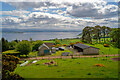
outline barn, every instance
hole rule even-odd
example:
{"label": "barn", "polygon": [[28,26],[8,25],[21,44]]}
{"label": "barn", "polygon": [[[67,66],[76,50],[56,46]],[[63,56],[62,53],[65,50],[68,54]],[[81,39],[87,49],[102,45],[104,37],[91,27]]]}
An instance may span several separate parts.
{"label": "barn", "polygon": [[90,54],[94,55],[98,55],[99,53],[99,48],[94,47],[86,45],[79,43],[75,44],[74,45],[74,49],[83,54],[84,55],[92,55]]}
{"label": "barn", "polygon": [[43,44],[38,48],[39,52],[38,51],[38,56],[47,55],[51,54],[51,50],[53,45],[55,44],[53,43],[45,43]]}

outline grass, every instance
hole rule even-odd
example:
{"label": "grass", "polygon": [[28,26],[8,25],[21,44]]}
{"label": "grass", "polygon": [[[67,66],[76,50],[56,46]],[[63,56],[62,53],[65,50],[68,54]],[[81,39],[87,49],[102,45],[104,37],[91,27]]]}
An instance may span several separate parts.
{"label": "grass", "polygon": [[29,55],[29,57],[36,57],[38,52],[39,51],[33,51],[35,52],[30,52]]}
{"label": "grass", "polygon": [[44,43],[54,43],[55,41],[48,40],[49,41],[45,40],[47,41],[44,41]]}
{"label": "grass", "polygon": [[20,53],[18,51],[14,50],[8,50],[1,53],[4,54],[13,54]]}
{"label": "grass", "polygon": [[[50,62],[50,60],[40,60],[36,63],[22,67],[21,68],[18,64],[18,66],[14,72],[17,73],[25,78],[118,78],[118,61],[111,61],[113,60],[109,59],[113,57],[106,58],[108,59],[107,60],[103,60],[103,59],[107,59],[104,57],[102,58],[82,58],[66,59],[54,59],[55,62],[58,63],[58,66],[51,65],[49,66],[43,64],[43,63],[48,62]],[[95,64],[102,64],[106,67],[96,67]]]}
{"label": "grass", "polygon": [[78,41],[81,42],[81,40],[79,39],[65,39],[61,41],[62,46],[63,44],[70,45],[70,43],[74,43]]}

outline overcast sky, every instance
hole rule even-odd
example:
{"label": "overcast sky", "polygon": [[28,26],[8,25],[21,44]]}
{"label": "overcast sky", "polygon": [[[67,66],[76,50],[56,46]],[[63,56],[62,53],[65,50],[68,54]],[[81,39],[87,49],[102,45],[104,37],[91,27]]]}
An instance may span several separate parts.
{"label": "overcast sky", "polygon": [[96,25],[112,27],[118,27],[118,9],[117,0],[111,0],[111,2],[108,2],[108,0],[69,0],[34,0],[30,0],[27,2],[28,0],[16,0],[16,2],[12,2],[11,0],[4,0],[4,3],[2,0],[2,9],[0,12],[0,22],[2,22],[2,26],[0,26],[0,27],[4,28],[19,29],[48,29],[53,30],[51,29],[64,30],[81,30],[86,26],[94,26]]}

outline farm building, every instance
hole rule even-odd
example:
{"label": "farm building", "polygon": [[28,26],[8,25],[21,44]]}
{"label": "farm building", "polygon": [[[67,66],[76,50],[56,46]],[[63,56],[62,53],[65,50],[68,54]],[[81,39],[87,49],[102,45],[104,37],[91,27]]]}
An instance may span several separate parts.
{"label": "farm building", "polygon": [[90,46],[79,43],[75,44],[74,45],[74,49],[76,49],[76,50],[84,55],[96,54],[95,55],[97,54],[98,56],[99,52],[99,48],[97,48]]}
{"label": "farm building", "polygon": [[51,50],[54,44],[55,46],[55,43],[43,43],[50,48]]}
{"label": "farm building", "polygon": [[38,51],[38,56],[44,55],[48,55],[51,54],[51,50],[53,45],[55,44],[53,43],[45,43],[43,44],[38,48],[39,52]]}

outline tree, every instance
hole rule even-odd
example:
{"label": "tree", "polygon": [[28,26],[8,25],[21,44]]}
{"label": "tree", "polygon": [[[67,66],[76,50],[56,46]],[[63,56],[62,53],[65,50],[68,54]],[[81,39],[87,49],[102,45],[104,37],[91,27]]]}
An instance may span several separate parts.
{"label": "tree", "polygon": [[31,50],[35,50],[38,51],[39,46],[43,44],[43,41],[39,40],[35,41],[37,42],[33,42],[33,49]]}
{"label": "tree", "polygon": [[12,42],[9,42],[9,49],[15,49],[17,44],[18,43],[14,41],[10,41]]}
{"label": "tree", "polygon": [[7,40],[5,40],[2,36],[1,42],[2,40],[2,51],[5,51],[9,49],[9,44]]}
{"label": "tree", "polygon": [[82,37],[82,41],[87,41],[88,43],[92,42],[92,39],[91,34],[92,28],[88,26],[87,26],[83,29],[83,30],[82,34],[83,33]]}
{"label": "tree", "polygon": [[31,37],[30,40],[31,44],[33,41]]}
{"label": "tree", "polygon": [[119,38],[120,34],[120,28],[116,29],[118,28],[115,29],[114,28],[110,34],[111,39],[112,37],[112,41],[114,44],[114,46],[120,48],[120,36]]}
{"label": "tree", "polygon": [[106,42],[105,39],[106,30],[106,26],[103,26],[101,27],[104,39],[104,42]]}
{"label": "tree", "polygon": [[96,35],[97,41],[98,43],[98,39],[100,43],[101,35],[101,27],[98,25],[94,27],[94,34]]}
{"label": "tree", "polygon": [[55,39],[55,45],[59,44],[60,45],[61,44],[60,41],[61,40]]}
{"label": "tree", "polygon": [[109,27],[105,27],[108,29],[106,31],[107,37],[110,37],[110,43],[111,41],[110,32],[113,30]]}
{"label": "tree", "polygon": [[15,39],[17,40],[13,40],[18,43],[19,42],[21,41],[19,40]]}
{"label": "tree", "polygon": [[27,56],[32,49],[31,43],[28,41],[22,41],[18,43],[16,47],[16,50],[20,52],[22,56],[23,55],[26,55]]}

